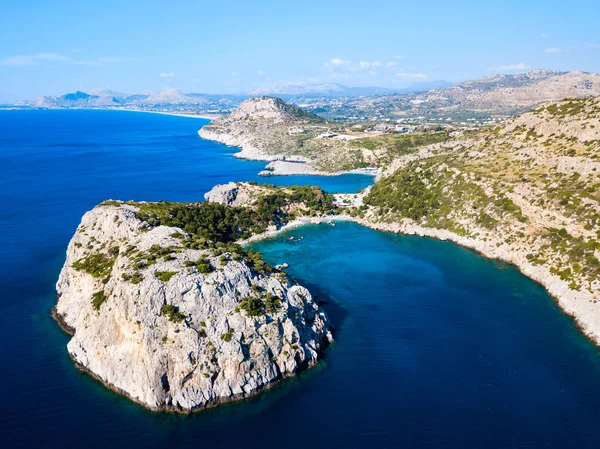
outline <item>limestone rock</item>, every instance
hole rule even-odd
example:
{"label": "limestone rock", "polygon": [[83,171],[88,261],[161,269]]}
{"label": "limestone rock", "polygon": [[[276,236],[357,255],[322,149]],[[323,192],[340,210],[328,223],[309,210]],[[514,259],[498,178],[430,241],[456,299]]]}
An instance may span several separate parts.
{"label": "limestone rock", "polygon": [[[66,261],[57,283],[58,301],[54,311],[55,316],[72,337],[66,349],[76,363],[112,389],[153,410],[171,410],[187,412],[252,395],[303,368],[314,365],[331,337],[327,317],[306,288],[294,284],[283,272],[257,273],[242,259],[213,257],[207,250],[186,249],[181,241],[187,236],[181,229],[163,226],[151,227],[137,217],[135,207],[113,202],[109,205],[101,205],[86,213],[68,247]],[[251,317],[240,305],[248,296],[263,302],[263,310]],[[212,270],[201,270],[195,264],[199,259],[210,263]],[[265,295],[272,301],[271,307],[264,308]]]}

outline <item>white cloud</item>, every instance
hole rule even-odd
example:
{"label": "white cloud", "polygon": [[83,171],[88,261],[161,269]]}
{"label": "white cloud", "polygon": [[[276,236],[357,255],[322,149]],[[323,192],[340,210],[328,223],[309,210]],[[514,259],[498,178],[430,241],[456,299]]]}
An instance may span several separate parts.
{"label": "white cloud", "polygon": [[325,67],[331,67],[335,68],[340,67],[346,67],[351,65],[351,61],[347,60],[343,60],[339,58],[332,58],[329,62],[325,64]]}
{"label": "white cloud", "polygon": [[170,80],[174,77],[174,74],[171,72],[161,72],[159,75],[159,77],[163,79]]}
{"label": "white cloud", "polygon": [[586,46],[587,48],[600,49],[600,44],[593,44],[590,43],[586,44]]}
{"label": "white cloud", "polygon": [[541,37],[545,39],[549,37],[549,35],[545,33],[541,33],[540,36]]}
{"label": "white cloud", "polygon": [[546,48],[544,51],[547,53],[557,53],[561,52],[561,49],[554,47],[550,48]]}
{"label": "white cloud", "polygon": [[427,79],[427,75],[423,73],[414,73],[400,72],[395,74],[395,76],[399,78],[410,79],[414,79],[425,80]]}
{"label": "white cloud", "polygon": [[267,73],[264,71],[259,69],[257,72],[258,75],[261,76],[265,76]]}
{"label": "white cloud", "polygon": [[130,58],[101,57],[93,60],[85,60],[73,59],[68,56],[56,53],[38,53],[31,55],[19,55],[0,58],[0,66],[8,66],[17,67],[41,65],[45,63],[56,63],[78,65],[100,66],[109,63],[115,63],[132,59]]}
{"label": "white cloud", "polygon": [[391,68],[392,68],[396,67],[397,63],[393,61],[389,61],[388,63],[387,61],[386,67]]}
{"label": "white cloud", "polygon": [[70,61],[68,57],[60,54],[52,53],[40,53],[32,55],[20,55],[5,57],[0,60],[0,65],[7,66],[19,66],[38,65],[44,62],[65,62]]}
{"label": "white cloud", "polygon": [[351,72],[366,71],[370,69],[385,66],[382,62],[378,60],[370,61],[361,61],[355,64],[354,64],[349,60],[345,60],[338,58],[332,58],[329,62],[324,64],[325,68],[326,68],[332,71],[347,71]]}
{"label": "white cloud", "polygon": [[525,64],[521,62],[521,63],[507,65],[503,65],[495,67],[490,67],[486,70],[493,71],[515,71],[526,70],[530,68],[530,67]]}
{"label": "white cloud", "polygon": [[404,56],[402,55],[396,55],[395,58],[396,60],[400,60],[404,59]]}

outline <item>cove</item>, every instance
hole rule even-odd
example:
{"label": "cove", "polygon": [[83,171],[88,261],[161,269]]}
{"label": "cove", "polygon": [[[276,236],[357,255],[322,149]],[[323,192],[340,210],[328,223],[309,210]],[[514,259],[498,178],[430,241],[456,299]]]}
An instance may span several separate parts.
{"label": "cove", "polygon": [[[319,402],[319,412],[328,417],[328,430],[323,437],[333,446],[337,440],[351,440],[351,447],[598,447],[600,440],[594,425],[600,409],[600,360],[597,347],[583,337],[570,317],[564,315],[541,286],[522,275],[515,267],[487,259],[451,243],[413,236],[402,236],[370,230],[352,222],[337,222],[335,227],[325,224],[301,227],[253,245],[271,264],[288,263],[290,275],[317,295],[337,326],[336,342],[326,356],[327,369],[312,380],[311,392]],[[339,427],[331,424],[339,420]]]}
{"label": "cove", "polygon": [[[48,314],[56,300],[54,286],[64,258],[66,245],[83,213],[104,199],[196,201],[215,184],[236,180],[253,180],[264,164],[231,158],[234,149],[199,139],[195,133],[203,121],[189,118],[110,111],[20,111],[0,113],[0,334],[3,377],[0,386],[0,431],[5,447],[168,448],[196,446],[250,448],[278,444],[293,448],[317,447],[518,448],[583,448],[600,446],[595,426],[600,410],[600,355],[542,288],[510,266],[483,258],[448,242],[376,232],[352,223],[301,227],[254,245],[272,263],[289,263],[288,273],[316,294],[337,326],[335,343],[327,350],[323,363],[257,397],[190,416],[152,413],[114,394],[88,376],[76,370],[65,349],[68,339]],[[298,183],[297,177],[268,178],[263,181]],[[340,178],[316,178],[317,182],[344,182]]]}

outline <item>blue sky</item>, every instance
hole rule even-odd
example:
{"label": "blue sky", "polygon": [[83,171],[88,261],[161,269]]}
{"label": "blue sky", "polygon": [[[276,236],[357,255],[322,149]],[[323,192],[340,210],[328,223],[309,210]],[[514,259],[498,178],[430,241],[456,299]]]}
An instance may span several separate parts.
{"label": "blue sky", "polygon": [[306,0],[302,1],[139,1],[21,0],[17,2],[4,1],[0,7],[0,102],[34,98],[41,95],[59,95],[70,91],[103,88],[129,92],[175,88],[188,92],[235,93],[270,85],[338,82],[345,85],[400,87],[431,80],[457,81],[498,73],[513,73],[539,68],[600,72],[600,2],[547,0],[461,1]]}

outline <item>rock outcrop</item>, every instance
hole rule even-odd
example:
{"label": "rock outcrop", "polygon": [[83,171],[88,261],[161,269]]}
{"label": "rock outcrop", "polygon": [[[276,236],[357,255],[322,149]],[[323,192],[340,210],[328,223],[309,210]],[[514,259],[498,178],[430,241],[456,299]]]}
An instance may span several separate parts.
{"label": "rock outcrop", "polygon": [[243,159],[267,161],[272,163],[260,175],[275,175],[310,174],[324,175],[341,174],[337,172],[365,166],[361,152],[342,139],[322,139],[323,134],[327,134],[332,125],[321,118],[292,105],[286,103],[280,99],[271,97],[261,97],[246,100],[230,115],[220,117],[202,127],[198,132],[200,137],[242,149],[235,156]]}
{"label": "rock outcrop", "polygon": [[280,380],[316,363],[320,354],[331,338],[326,315],[314,301],[306,288],[294,284],[282,271],[256,271],[249,262],[238,254],[225,251],[218,256],[209,250],[193,249],[186,242],[189,236],[181,229],[164,226],[151,226],[139,217],[137,207],[116,202],[108,202],[86,213],[68,247],[67,258],[57,283],[58,301],[53,314],[65,330],[73,335],[67,349],[74,362],[115,391],[151,409],[188,412],[252,395]]}

